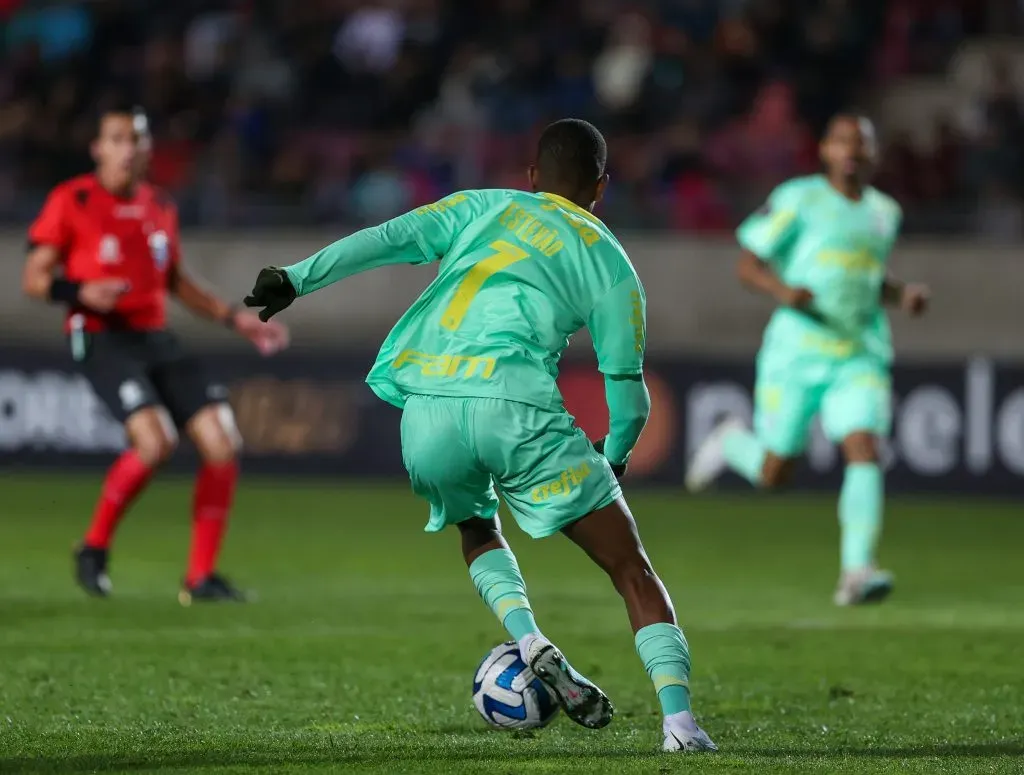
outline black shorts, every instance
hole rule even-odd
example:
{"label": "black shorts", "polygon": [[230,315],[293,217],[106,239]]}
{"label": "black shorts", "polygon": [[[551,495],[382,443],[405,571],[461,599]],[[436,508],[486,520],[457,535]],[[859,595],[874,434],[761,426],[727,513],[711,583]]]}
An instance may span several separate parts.
{"label": "black shorts", "polygon": [[138,410],[152,406],[165,407],[178,428],[182,428],[200,410],[209,405],[228,401],[227,387],[210,378],[199,359],[185,353],[176,337],[168,331],[109,331],[85,335],[83,352],[79,351],[78,365],[115,418],[122,422]]}

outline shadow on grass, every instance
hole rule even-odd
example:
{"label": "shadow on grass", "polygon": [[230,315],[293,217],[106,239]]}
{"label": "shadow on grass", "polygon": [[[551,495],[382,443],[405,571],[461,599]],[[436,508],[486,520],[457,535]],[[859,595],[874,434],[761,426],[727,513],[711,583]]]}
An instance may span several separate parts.
{"label": "shadow on grass", "polygon": [[[339,746],[335,748],[251,752],[235,749],[148,755],[137,753],[73,756],[65,758],[0,758],[0,773],[25,773],[145,772],[166,769],[185,769],[195,771],[216,767],[334,766],[389,765],[400,771],[403,767],[421,771],[430,771],[426,763],[484,762],[500,771],[505,767],[536,761],[547,761],[582,758],[577,750],[526,750],[507,756],[487,751],[422,749],[356,751]],[[1011,756],[1024,757],[1024,742],[968,743],[861,749],[848,746],[828,749],[729,749],[724,752],[733,760],[746,756],[775,758],[816,759],[838,757],[908,759],[938,757],[982,758]],[[630,748],[599,750],[584,756],[610,760],[639,757],[655,752]]]}

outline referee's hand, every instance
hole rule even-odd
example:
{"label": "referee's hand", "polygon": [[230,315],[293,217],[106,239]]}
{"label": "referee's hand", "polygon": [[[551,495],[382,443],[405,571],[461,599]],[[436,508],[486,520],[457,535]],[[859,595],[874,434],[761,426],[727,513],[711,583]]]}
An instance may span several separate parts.
{"label": "referee's hand", "polygon": [[258,314],[261,321],[266,322],[272,317],[286,308],[295,300],[297,293],[285,271],[276,267],[266,267],[260,271],[251,294],[243,299],[246,307],[260,307]]}

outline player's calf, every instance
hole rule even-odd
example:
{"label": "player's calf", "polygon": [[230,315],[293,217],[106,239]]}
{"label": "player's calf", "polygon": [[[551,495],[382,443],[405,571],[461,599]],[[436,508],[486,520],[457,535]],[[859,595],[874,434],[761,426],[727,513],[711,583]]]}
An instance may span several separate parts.
{"label": "player's calf", "polygon": [[843,606],[882,601],[891,594],[894,584],[892,574],[876,569],[877,548],[881,533],[884,508],[884,475],[878,460],[877,437],[870,432],[856,432],[846,436],[841,445],[847,462],[839,502],[841,575],[834,597],[834,603]]}
{"label": "player's calf", "polygon": [[196,481],[193,499],[193,532],[185,581],[178,600],[185,606],[193,602],[244,601],[248,597],[217,571],[217,562],[226,532],[239,474],[237,455],[241,442],[230,407],[226,404],[218,403],[201,408],[187,423],[186,430],[198,449],[202,462]]}
{"label": "player's calf", "polygon": [[125,430],[131,445],[115,462],[108,471],[88,529],[74,555],[74,573],[76,581],[89,595],[105,597],[111,593],[112,585],[109,573],[109,551],[118,526],[132,504],[148,483],[156,469],[173,454],[177,441],[177,434],[166,411],[160,406],[146,406],[132,413],[125,421]]}
{"label": "player's calf", "polygon": [[624,501],[620,499],[565,528],[565,534],[585,551],[607,573],[624,600],[635,635],[636,650],[655,688],[664,716],[665,750],[717,750],[706,734],[697,727],[691,710],[689,686],[690,658],[687,642],[676,622],[669,596],[653,569],[640,541],[635,523]]}

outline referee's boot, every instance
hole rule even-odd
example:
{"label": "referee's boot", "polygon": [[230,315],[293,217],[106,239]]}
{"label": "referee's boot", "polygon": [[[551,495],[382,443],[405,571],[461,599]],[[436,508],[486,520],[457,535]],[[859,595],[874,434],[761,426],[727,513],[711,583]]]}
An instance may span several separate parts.
{"label": "referee's boot", "polygon": [[236,587],[225,577],[215,572],[190,585],[184,584],[178,596],[180,604],[187,607],[193,603],[220,602],[246,602],[251,598],[248,594]]}
{"label": "referee's boot", "polygon": [[80,544],[74,550],[73,557],[76,581],[90,596],[105,598],[109,596],[112,590],[112,585],[108,572],[108,550]]}

